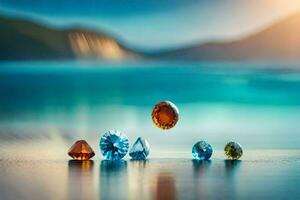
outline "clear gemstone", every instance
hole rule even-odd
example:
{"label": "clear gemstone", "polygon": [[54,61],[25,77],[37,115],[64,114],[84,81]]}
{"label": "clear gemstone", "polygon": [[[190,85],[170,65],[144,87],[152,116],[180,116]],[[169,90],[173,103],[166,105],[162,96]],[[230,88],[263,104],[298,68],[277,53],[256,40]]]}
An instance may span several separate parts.
{"label": "clear gemstone", "polygon": [[136,140],[136,141],[131,148],[129,153],[130,157],[132,157],[133,160],[146,160],[146,159],[149,154],[150,149],[150,145],[149,145],[148,141],[140,137]]}
{"label": "clear gemstone", "polygon": [[177,107],[176,106],[176,105],[169,101],[164,101],[155,105],[152,112],[152,119],[154,123],[158,128],[165,129],[169,129],[175,126],[178,121],[179,117],[179,112]]}
{"label": "clear gemstone", "polygon": [[84,140],[78,140],[72,145],[68,152],[68,155],[72,157],[73,159],[78,160],[88,160],[94,156],[95,154],[93,150],[88,143]]}
{"label": "clear gemstone", "polygon": [[204,141],[200,141],[198,142],[193,146],[192,151],[192,155],[194,159],[199,160],[208,160],[211,156],[213,152],[213,150],[211,146],[211,145]]}
{"label": "clear gemstone", "polygon": [[243,152],[242,148],[240,144],[236,142],[231,142],[227,143],[227,144],[224,149],[225,154],[228,158],[228,159],[232,160],[236,160],[240,158],[243,154]]}
{"label": "clear gemstone", "polygon": [[129,142],[127,136],[118,131],[114,130],[106,132],[101,138],[100,143],[100,150],[102,154],[106,159],[111,160],[119,160],[123,158],[127,153],[129,148]]}

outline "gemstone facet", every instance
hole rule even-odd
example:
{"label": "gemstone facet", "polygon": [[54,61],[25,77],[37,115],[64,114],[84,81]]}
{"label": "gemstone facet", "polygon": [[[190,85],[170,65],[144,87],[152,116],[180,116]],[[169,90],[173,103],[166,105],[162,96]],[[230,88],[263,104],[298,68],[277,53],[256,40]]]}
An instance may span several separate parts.
{"label": "gemstone facet", "polygon": [[225,146],[224,150],[225,154],[228,158],[228,159],[232,160],[236,160],[240,158],[243,154],[243,152],[242,148],[240,144],[235,142],[230,142]]}
{"label": "gemstone facet", "polygon": [[152,119],[154,123],[158,128],[165,129],[169,129],[175,126],[178,121],[179,117],[179,112],[177,107],[176,106],[176,105],[169,101],[164,101],[155,105],[152,112]]}
{"label": "gemstone facet", "polygon": [[127,153],[129,148],[129,142],[127,136],[118,131],[114,130],[106,132],[102,137],[101,136],[99,147],[100,145],[100,150],[102,154],[106,159],[111,160],[119,160],[123,158]]}
{"label": "gemstone facet", "polygon": [[213,150],[211,146],[211,145],[204,141],[200,141],[198,142],[193,146],[192,151],[192,155],[194,159],[199,160],[208,160],[211,156],[213,152]]}
{"label": "gemstone facet", "polygon": [[95,154],[93,150],[88,143],[84,140],[78,140],[72,145],[68,152],[68,155],[72,157],[73,159],[78,160],[88,160],[94,156]]}
{"label": "gemstone facet", "polygon": [[146,159],[149,154],[150,149],[150,145],[149,145],[148,141],[140,137],[136,140],[136,141],[131,148],[129,153],[130,157],[132,157],[133,160],[146,160]]}

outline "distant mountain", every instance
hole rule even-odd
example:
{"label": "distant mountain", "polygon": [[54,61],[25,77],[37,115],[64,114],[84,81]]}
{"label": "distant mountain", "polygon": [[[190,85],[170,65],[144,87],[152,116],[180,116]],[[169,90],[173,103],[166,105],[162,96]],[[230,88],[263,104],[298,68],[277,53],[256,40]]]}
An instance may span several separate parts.
{"label": "distant mountain", "polygon": [[114,38],[106,34],[94,32],[79,28],[76,28],[60,30],[44,26],[24,20],[11,19],[9,18],[0,16],[0,60],[31,60],[54,59],[64,59],[87,58],[118,59],[129,59],[142,57],[139,53],[135,52],[124,46]]}
{"label": "distant mountain", "polygon": [[241,39],[227,42],[211,42],[199,45],[176,49],[153,54],[151,55],[159,59],[169,59],[192,60],[264,60],[300,60],[300,12],[283,20],[257,33]]}
{"label": "distant mountain", "polygon": [[82,28],[58,29],[48,27],[24,20],[12,19],[0,16],[0,60],[15,60],[68,59],[97,58],[110,60],[117,59],[150,59],[185,60],[205,60],[209,61],[224,60],[240,61],[247,60],[300,60],[300,11],[299,13],[289,17],[257,33],[241,39],[227,42],[211,42],[192,46],[153,53],[145,53],[133,50],[120,43],[119,41],[107,34],[88,30]]}

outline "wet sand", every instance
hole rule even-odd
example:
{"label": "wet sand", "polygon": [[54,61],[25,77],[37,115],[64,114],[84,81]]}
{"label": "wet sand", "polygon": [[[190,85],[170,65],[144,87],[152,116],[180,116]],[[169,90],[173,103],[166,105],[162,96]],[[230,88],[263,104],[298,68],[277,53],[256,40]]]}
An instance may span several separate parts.
{"label": "wet sand", "polygon": [[188,158],[151,158],[146,161],[132,161],[128,159],[117,162],[96,159],[89,161],[78,161],[63,159],[40,160],[36,159],[29,160],[25,159],[0,159],[0,192],[2,200],[11,199],[123,199],[156,199],[160,200],[173,199],[284,199],[296,199],[300,197],[299,183],[300,179],[300,151],[276,150],[277,151],[266,150],[262,151],[248,151],[241,161],[229,161],[222,159],[221,152],[216,152],[216,156],[209,161],[201,162],[194,161]]}

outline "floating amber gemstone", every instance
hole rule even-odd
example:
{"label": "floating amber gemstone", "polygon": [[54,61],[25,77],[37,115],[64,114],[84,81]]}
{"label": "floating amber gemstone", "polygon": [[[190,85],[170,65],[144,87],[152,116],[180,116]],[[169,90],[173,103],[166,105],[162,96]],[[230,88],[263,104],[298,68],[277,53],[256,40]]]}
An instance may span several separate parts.
{"label": "floating amber gemstone", "polygon": [[94,156],[95,154],[93,150],[88,143],[84,140],[79,140],[75,142],[69,150],[68,153],[68,155],[72,157],[73,159],[78,160],[88,160]]}
{"label": "floating amber gemstone", "polygon": [[179,118],[179,112],[177,107],[172,102],[168,101],[164,101],[155,105],[152,112],[152,119],[154,123],[158,128],[165,129],[169,129],[175,126]]}

